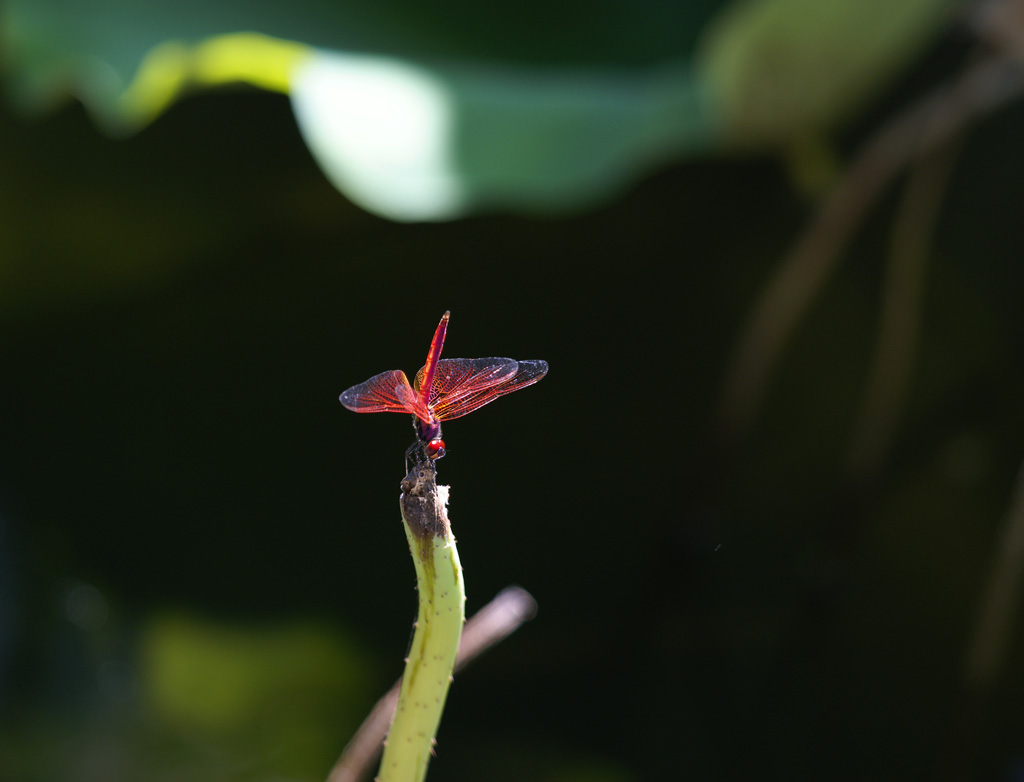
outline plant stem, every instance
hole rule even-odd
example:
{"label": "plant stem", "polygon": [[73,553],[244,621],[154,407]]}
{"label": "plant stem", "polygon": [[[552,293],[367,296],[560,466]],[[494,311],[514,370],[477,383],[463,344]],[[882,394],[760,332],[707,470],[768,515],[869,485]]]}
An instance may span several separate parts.
{"label": "plant stem", "polygon": [[814,218],[759,295],[732,355],[720,403],[719,419],[727,435],[734,437],[747,433],[765,395],[769,379],[790,336],[836,268],[842,250],[884,190],[912,159],[930,154],[978,120],[1020,96],[1024,88],[1024,69],[1016,55],[989,55],[965,68],[963,72],[915,103],[887,123],[868,140],[818,210]]}
{"label": "plant stem", "polygon": [[402,680],[397,708],[383,753],[378,779],[382,782],[422,782],[425,776],[450,683],[464,620],[465,592],[461,566],[446,511],[448,487],[437,487],[433,465],[423,464],[413,468],[402,484],[401,506],[403,521],[416,572],[419,601],[418,617]]}
{"label": "plant stem", "polygon": [[[509,585],[467,621],[464,627],[454,670],[459,671],[492,646],[499,643],[536,615],[537,605],[533,597],[523,588]],[[358,782],[368,775],[368,769],[379,757],[391,722],[394,717],[402,682],[401,678],[377,703],[344,749],[328,777],[327,782]]]}

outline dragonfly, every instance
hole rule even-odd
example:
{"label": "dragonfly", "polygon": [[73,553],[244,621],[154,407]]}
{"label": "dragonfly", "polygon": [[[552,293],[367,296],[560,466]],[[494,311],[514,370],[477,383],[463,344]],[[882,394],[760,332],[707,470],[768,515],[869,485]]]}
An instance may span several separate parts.
{"label": "dragonfly", "polygon": [[504,395],[536,383],[548,372],[548,362],[541,360],[516,360],[504,357],[440,359],[451,311],[446,310],[437,326],[423,367],[418,371],[412,384],[402,370],[386,371],[346,390],[339,397],[341,404],[348,409],[360,413],[392,412],[412,414],[416,439],[406,452],[406,463],[411,458],[415,464],[432,463],[445,455],[445,444],[441,436],[441,422],[461,417]]}

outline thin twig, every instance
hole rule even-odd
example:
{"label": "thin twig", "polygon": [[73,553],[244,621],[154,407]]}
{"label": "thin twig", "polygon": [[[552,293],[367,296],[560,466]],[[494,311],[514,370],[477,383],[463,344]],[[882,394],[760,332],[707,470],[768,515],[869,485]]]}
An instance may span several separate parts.
{"label": "thin twig", "polygon": [[986,586],[980,599],[976,622],[965,664],[965,689],[974,694],[985,696],[991,692],[997,680],[1004,661],[1014,623],[1018,617],[1021,583],[1024,572],[1024,464],[1021,465],[1013,496],[994,549]]}
{"label": "thin twig", "polygon": [[1004,56],[989,56],[971,66],[951,83],[941,86],[894,118],[868,141],[827,198],[809,226],[762,291],[736,347],[725,382],[720,411],[723,428],[733,436],[748,429],[764,395],[769,376],[789,336],[834,269],[841,250],[882,191],[912,158],[932,153],[969,124],[1024,93],[1024,69],[1018,59]]}
{"label": "thin twig", "polygon": [[1015,624],[1019,619],[1022,579],[1024,575],[1024,463],[1018,474],[1008,510],[995,539],[985,583],[979,597],[974,627],[969,640],[963,673],[963,690],[952,712],[947,737],[937,760],[934,777],[937,782],[960,782],[976,779],[980,745],[984,738],[987,712],[1005,663]]}
{"label": "thin twig", "polygon": [[904,404],[911,377],[921,326],[926,273],[936,224],[939,218],[948,180],[960,146],[955,140],[927,158],[921,159],[911,168],[894,221],[889,258],[882,292],[882,309],[874,358],[850,449],[848,469],[853,477],[862,478],[873,473],[888,450]]}
{"label": "thin twig", "polygon": [[[489,648],[503,640],[536,614],[537,604],[533,597],[522,587],[513,586],[506,588],[468,620],[462,634],[455,670],[460,670]],[[328,777],[328,782],[357,782],[367,776],[379,756],[397,704],[401,681],[399,680],[377,703],[344,749]]]}

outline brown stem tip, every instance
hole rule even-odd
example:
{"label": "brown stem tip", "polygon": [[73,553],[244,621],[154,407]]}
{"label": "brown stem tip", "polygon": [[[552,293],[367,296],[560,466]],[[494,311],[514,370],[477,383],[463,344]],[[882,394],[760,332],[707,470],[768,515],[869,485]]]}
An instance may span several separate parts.
{"label": "brown stem tip", "polygon": [[447,517],[446,510],[448,495],[448,487],[436,485],[436,471],[432,464],[424,463],[413,467],[401,484],[402,491],[401,502],[402,514],[412,533],[419,539],[441,537],[447,536],[450,531],[450,523]]}

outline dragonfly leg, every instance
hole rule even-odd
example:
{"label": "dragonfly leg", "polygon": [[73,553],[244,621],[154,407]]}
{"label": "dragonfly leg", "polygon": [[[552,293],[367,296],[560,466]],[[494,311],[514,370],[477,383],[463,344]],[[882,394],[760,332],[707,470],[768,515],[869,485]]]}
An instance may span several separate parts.
{"label": "dragonfly leg", "polygon": [[405,460],[406,472],[409,473],[409,462],[411,458],[414,467],[430,461],[424,451],[423,443],[418,440],[413,442],[411,446],[405,451]]}
{"label": "dragonfly leg", "polygon": [[428,464],[432,466],[437,459],[442,458],[445,454],[445,449],[442,441],[438,438],[426,443],[418,439],[409,447],[405,453],[406,472],[409,473],[408,464],[411,457],[414,467],[423,464]]}

